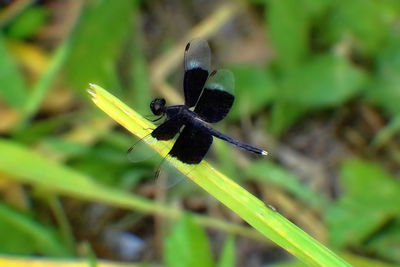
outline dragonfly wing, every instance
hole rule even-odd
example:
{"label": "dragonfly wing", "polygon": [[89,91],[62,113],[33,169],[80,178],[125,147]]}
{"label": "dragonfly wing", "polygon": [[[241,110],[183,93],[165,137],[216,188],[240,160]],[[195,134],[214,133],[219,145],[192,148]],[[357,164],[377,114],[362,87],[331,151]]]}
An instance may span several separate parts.
{"label": "dragonfly wing", "polygon": [[183,124],[182,120],[178,118],[173,118],[169,119],[164,122],[154,130],[150,135],[158,140],[168,140],[173,139],[180,130],[182,128]]}
{"label": "dragonfly wing", "polygon": [[196,164],[200,163],[208,151],[212,143],[213,139],[212,135],[198,128],[191,125],[186,125],[176,141],[173,147],[169,153],[173,157],[175,157],[182,162],[188,164]]}
{"label": "dragonfly wing", "polygon": [[194,39],[188,43],[185,49],[184,62],[185,71],[183,84],[185,100],[185,104],[189,107],[193,107],[196,103],[202,91],[204,85],[208,77],[211,59],[210,58],[210,49],[207,42],[203,39]]}
{"label": "dragonfly wing", "polygon": [[234,101],[234,97],[233,93],[234,89],[234,77],[232,73],[228,70],[221,69],[210,74],[210,76],[205,85],[202,93],[199,100],[196,105],[194,112],[198,114],[203,120],[207,122],[214,123],[219,121],[225,118],[232,106]]}

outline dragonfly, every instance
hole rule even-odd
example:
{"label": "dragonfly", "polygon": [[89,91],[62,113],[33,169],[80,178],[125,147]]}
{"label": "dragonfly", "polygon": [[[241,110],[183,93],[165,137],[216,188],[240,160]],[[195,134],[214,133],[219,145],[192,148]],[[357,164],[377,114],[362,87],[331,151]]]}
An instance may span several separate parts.
{"label": "dragonfly", "polygon": [[178,136],[173,146],[168,155],[186,164],[199,164],[207,154],[213,142],[213,138],[218,138],[238,147],[253,153],[261,155],[268,155],[266,151],[232,138],[214,129],[211,124],[216,123],[224,119],[229,112],[234,102],[234,76],[229,70],[223,69],[216,70],[209,72],[211,61],[211,55],[208,43],[203,39],[198,38],[191,41],[186,45],[184,55],[184,77],[183,81],[184,105],[177,105],[167,106],[164,98],[156,98],[150,102],[150,109],[155,116],[160,116],[154,121],[165,118],[162,124],[161,124],[151,132],[151,136],[159,141],[163,141],[170,140]]}

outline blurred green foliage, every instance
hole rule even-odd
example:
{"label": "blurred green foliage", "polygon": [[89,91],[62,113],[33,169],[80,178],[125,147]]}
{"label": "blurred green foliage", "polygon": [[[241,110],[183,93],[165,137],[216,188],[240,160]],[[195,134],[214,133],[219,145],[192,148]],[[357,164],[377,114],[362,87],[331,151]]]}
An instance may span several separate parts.
{"label": "blurred green foliage", "polygon": [[[400,187],[398,174],[389,174],[399,169],[382,163],[388,161],[399,163],[398,141],[400,106],[400,0],[267,0],[245,3],[254,9],[262,7],[262,12],[256,17],[273,48],[273,60],[259,64],[230,64],[236,80],[235,104],[227,119],[230,126],[253,117],[267,118],[263,134],[277,140],[292,130],[293,125],[300,125],[305,117],[324,111],[334,115],[352,100],[373,106],[388,125],[375,136],[373,145],[391,150],[389,157],[370,153],[370,143],[366,144],[367,153],[355,151],[356,159],[341,158],[338,164],[338,196],[334,198],[312,188],[280,161],[253,160],[244,171],[237,162],[244,163],[224,144],[216,143],[216,158],[222,170],[241,181],[267,187],[272,184],[318,214],[326,227],[329,246],[341,251],[350,251],[400,265]],[[89,82],[98,83],[129,102],[144,115],[149,114],[148,103],[152,93],[150,62],[160,50],[159,43],[149,43],[168,27],[163,25],[156,29],[144,23],[145,18],[159,24],[150,11],[161,3],[147,4],[140,1],[121,0],[117,1],[85,0],[70,31],[58,35],[56,45],[44,37],[45,27],[52,23],[56,14],[46,1],[33,4],[0,24],[0,129],[3,142],[33,150],[57,162],[57,167],[46,161],[35,162],[35,154],[13,154],[14,150],[7,146],[0,159],[0,181],[11,179],[20,183],[28,183],[40,189],[46,188],[46,182],[55,192],[58,184],[70,189],[67,193],[68,197],[89,196],[92,201],[111,203],[118,207],[124,207],[126,190],[135,191],[142,181],[152,177],[155,160],[135,165],[126,161],[125,152],[135,141],[127,134],[106,123],[105,117],[87,103],[86,88]],[[29,190],[21,187],[29,201],[22,210],[2,196],[0,207],[0,234],[3,238],[0,248],[0,252],[27,255],[66,256],[77,254],[61,236],[65,234],[57,219],[43,218],[41,207],[37,207],[38,197]],[[227,239],[217,262],[212,255],[210,242],[203,229],[188,216],[175,225],[165,239],[164,258],[167,266],[234,266],[235,250],[233,236]],[[18,52],[15,43],[31,45],[48,60],[36,76],[24,59],[36,62],[29,49]],[[177,37],[166,32],[161,43],[173,44],[183,38],[184,32]],[[196,190],[186,191],[177,189],[170,198],[202,194]],[[154,200],[143,201],[139,197],[137,207],[158,206]],[[107,186],[107,190],[85,182],[88,177]],[[6,4],[0,7],[0,20],[4,19],[1,12],[7,9]],[[55,102],[59,109],[50,108],[47,102]],[[56,213],[51,204],[44,211]],[[69,103],[65,108],[58,100],[64,100]],[[171,19],[170,24],[182,22]],[[22,179],[29,172],[29,180]],[[184,0],[182,6],[190,6]]]}
{"label": "blurred green foliage", "polygon": [[28,38],[32,36],[38,32],[45,24],[48,17],[48,10],[42,7],[35,7],[35,6],[28,9],[24,12],[10,25],[9,30],[9,35],[16,38]]}
{"label": "blurred green foliage", "polygon": [[377,248],[378,243],[380,247],[379,252],[387,259],[398,262],[400,253],[399,247],[395,245],[398,234],[398,230],[396,227],[400,218],[400,185],[398,181],[379,166],[371,162],[356,160],[350,160],[343,164],[340,177],[341,185],[344,189],[344,192],[338,200],[327,212],[327,222],[330,229],[330,233],[332,245],[341,248],[348,246],[368,251],[373,247]]}
{"label": "blurred green foliage", "polygon": [[183,217],[174,227],[172,231],[165,241],[165,248],[166,266],[195,266],[213,266],[213,260],[211,256],[211,248],[208,239],[204,230],[200,228],[188,217]]}
{"label": "blurred green foliage", "polygon": [[367,98],[372,102],[380,106],[393,115],[398,115],[400,112],[399,102],[400,96],[400,91],[398,87],[400,74],[400,37],[395,33],[389,33],[389,40],[382,46],[380,51],[377,52],[376,57],[376,69],[373,78],[366,91]]}
{"label": "blurred green foliage", "polygon": [[68,80],[78,93],[85,94],[85,91],[81,88],[86,88],[89,81],[93,83],[101,84],[115,90],[121,90],[120,86],[115,79],[115,62],[122,48],[122,44],[126,39],[131,28],[133,1],[127,0],[119,1],[107,1],[93,2],[76,29],[73,39],[73,46],[71,54],[66,63],[66,72]]}
{"label": "blurred green foliage", "polygon": [[212,257],[211,248],[208,239],[204,230],[194,223],[194,222],[190,217],[185,216],[173,227],[169,236],[165,239],[164,250],[164,254],[166,258],[166,266],[173,267],[197,266],[206,267],[213,267],[211,266],[224,267],[235,266],[234,241],[231,236],[227,238],[220,255],[218,262],[215,262]]}
{"label": "blurred green foliage", "polygon": [[238,119],[242,114],[253,114],[259,111],[267,105],[271,103],[274,98],[276,90],[276,86],[270,74],[260,67],[253,66],[237,65],[229,69],[233,72],[235,79],[235,96],[237,100],[233,106],[229,114],[229,118],[234,118]]}
{"label": "blurred green foliage", "polygon": [[262,160],[258,160],[253,162],[245,173],[246,177],[250,177],[252,179],[264,182],[270,185],[273,185],[284,189],[295,196],[300,200],[305,202],[308,205],[318,210],[322,210],[328,207],[329,203],[325,196],[319,194],[315,192],[310,188],[301,183],[299,177],[287,170],[276,164],[272,162],[263,162]]}
{"label": "blurred green foliage", "polygon": [[[287,0],[289,1],[269,0],[265,6],[266,20],[266,27],[276,50],[277,55],[271,67],[274,71],[278,92],[273,103],[273,110],[269,128],[273,134],[279,134],[293,124],[301,115],[313,109],[339,106],[355,96],[361,94],[366,95],[368,99],[392,113],[397,113],[399,97],[396,82],[399,76],[396,72],[396,56],[400,50],[396,42],[398,31],[394,25],[400,11],[400,2],[390,0],[377,2],[368,0],[336,1]],[[354,60],[370,62],[370,65],[362,66],[355,64]],[[354,54],[355,58],[349,58],[349,54]]]}
{"label": "blurred green foliage", "polygon": [[17,68],[15,61],[8,51],[3,37],[0,33],[0,89],[1,87],[0,94],[3,102],[15,108],[20,108],[25,104],[27,91],[24,79],[22,74]]}
{"label": "blurred green foliage", "polygon": [[40,225],[35,219],[30,216],[26,215],[12,209],[0,203],[0,233],[3,239],[9,241],[0,243],[0,250],[5,253],[33,254],[38,253],[53,256],[70,256],[71,252],[67,248],[61,241],[59,235],[52,226],[46,225]]}

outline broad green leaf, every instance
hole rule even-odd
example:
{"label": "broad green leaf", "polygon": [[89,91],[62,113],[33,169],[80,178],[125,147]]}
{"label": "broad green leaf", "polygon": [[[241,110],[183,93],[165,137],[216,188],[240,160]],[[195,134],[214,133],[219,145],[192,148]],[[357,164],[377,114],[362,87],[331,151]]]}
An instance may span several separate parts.
{"label": "broad green leaf", "polygon": [[308,12],[303,3],[303,1],[295,0],[288,0],[284,1],[280,0],[268,0],[266,8],[266,26],[277,53],[277,64],[284,70],[291,70],[299,66],[299,65],[307,55],[308,51],[309,18]]}
{"label": "broad green leaf", "polygon": [[365,80],[365,74],[361,71],[352,65],[344,57],[333,55],[322,55],[314,58],[305,64],[300,68],[287,74],[282,83],[283,89],[277,97],[285,102],[298,104],[310,108],[333,107],[342,103],[359,93]]}
{"label": "broad green leaf", "polygon": [[94,1],[90,1],[90,6],[84,16],[75,34],[74,40],[69,58],[66,65],[67,75],[67,80],[78,90],[82,92],[80,88],[84,88],[89,81],[93,81],[110,86],[115,89],[114,65],[121,47],[127,35],[131,25],[131,18],[133,1],[129,0],[109,1],[98,0]]}
{"label": "broad green leaf", "polygon": [[371,253],[377,253],[383,258],[389,261],[395,262],[399,264],[400,262],[400,245],[399,247],[400,239],[400,217],[396,217],[398,218],[392,222],[388,225],[378,234],[369,239],[365,246],[366,250]]}
{"label": "broad green leaf", "polygon": [[184,216],[173,228],[171,233],[166,237],[164,247],[164,254],[166,266],[171,267],[184,267],[188,266],[199,267],[210,267],[214,266],[212,255],[207,236],[204,230],[194,223],[190,217]]}
{"label": "broad green leaf", "polygon": [[3,37],[0,32],[0,97],[0,102],[3,102],[15,108],[22,108],[25,102],[27,93],[27,89],[22,74],[18,68],[11,54],[8,50],[6,46],[5,41]]}
{"label": "broad green leaf", "polygon": [[236,65],[228,68],[233,72],[235,79],[235,101],[229,115],[230,118],[238,119],[242,116],[248,116],[261,109],[271,102],[275,93],[276,89],[274,78],[268,71],[263,68],[254,66]]}
{"label": "broad green leaf", "polygon": [[311,59],[300,68],[286,72],[281,78],[278,85],[275,96],[276,100],[272,107],[268,124],[268,131],[277,136],[294,124],[297,120],[312,109],[329,107],[333,107],[339,105],[353,97],[361,91],[366,80],[366,74],[352,65],[343,57],[328,54],[317,56]]}
{"label": "broad green leaf", "polygon": [[344,248],[347,246],[354,246],[359,247],[370,236],[392,218],[389,214],[384,213],[378,209],[371,208],[363,203],[358,202],[358,200],[350,197],[343,197],[329,208],[325,214],[326,218],[325,217],[329,230],[329,243],[336,248]]}
{"label": "broad green leaf", "polygon": [[341,185],[344,191],[341,197],[327,212],[327,220],[330,230],[331,243],[337,247],[343,247],[347,245],[360,245],[382,226],[392,219],[395,214],[400,214],[400,183],[378,165],[371,162],[356,160],[350,160],[345,162],[342,168],[340,178]]}
{"label": "broad green leaf", "polygon": [[217,267],[234,267],[235,265],[235,241],[233,237],[234,236],[228,236],[226,240],[222,251],[219,258],[217,265]]}
{"label": "broad green leaf", "polygon": [[377,55],[377,72],[368,88],[366,95],[370,101],[382,107],[392,114],[400,114],[400,92],[400,39],[397,35],[393,35],[391,39]]}
{"label": "broad green leaf", "polygon": [[[348,264],[322,245],[284,218],[277,212],[270,209],[261,201],[204,161],[198,164],[195,169],[172,158],[171,163],[181,172],[236,213],[248,223],[261,233],[287,250],[294,255],[310,265],[319,265],[348,266]],[[96,85],[91,85],[89,92],[92,96],[93,102],[110,116],[124,127],[140,138],[149,134],[154,125],[147,121],[140,115],[100,87]],[[161,156],[165,157],[172,147],[173,141],[168,141],[164,142],[149,142],[149,146],[158,152]]]}
{"label": "broad green leaf", "polygon": [[1,203],[0,204],[0,232],[3,241],[7,240],[7,242],[1,242],[0,247],[1,252],[6,253],[25,253],[30,254],[39,253],[43,255],[56,256],[67,256],[72,254],[61,241],[60,237],[56,233],[51,227],[38,224],[34,219],[11,208]]}
{"label": "broad green leaf", "polygon": [[332,43],[335,43],[350,37],[355,44],[356,48],[362,53],[373,53],[379,50],[380,47],[385,40],[392,24],[397,20],[396,9],[398,14],[400,6],[391,0],[376,1],[372,0],[359,0],[345,1],[341,0],[336,2],[336,7],[333,11],[332,16],[328,17],[327,26],[322,34],[325,34]]}
{"label": "broad green leaf", "polygon": [[400,182],[380,166],[378,164],[366,161],[356,160],[349,160],[343,166],[341,172],[340,180],[346,191],[346,194],[366,204],[371,208],[377,208],[381,211],[392,212],[400,212],[400,198],[398,197],[400,193]]}

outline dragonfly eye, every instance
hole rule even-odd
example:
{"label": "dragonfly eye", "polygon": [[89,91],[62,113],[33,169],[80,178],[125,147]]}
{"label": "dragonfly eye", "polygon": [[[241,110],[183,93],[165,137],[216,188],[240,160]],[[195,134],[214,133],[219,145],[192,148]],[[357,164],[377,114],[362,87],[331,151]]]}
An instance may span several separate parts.
{"label": "dragonfly eye", "polygon": [[155,98],[150,104],[150,109],[152,110],[153,114],[158,116],[163,114],[165,111],[165,106],[166,102],[165,99],[161,98]]}

